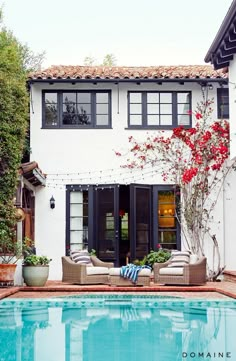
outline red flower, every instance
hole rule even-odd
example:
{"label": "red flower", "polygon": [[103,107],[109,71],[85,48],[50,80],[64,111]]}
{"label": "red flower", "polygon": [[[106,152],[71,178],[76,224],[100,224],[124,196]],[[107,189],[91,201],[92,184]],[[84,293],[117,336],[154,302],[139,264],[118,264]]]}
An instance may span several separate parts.
{"label": "red flower", "polygon": [[203,117],[201,113],[197,112],[195,115],[196,119],[198,120],[202,118]]}

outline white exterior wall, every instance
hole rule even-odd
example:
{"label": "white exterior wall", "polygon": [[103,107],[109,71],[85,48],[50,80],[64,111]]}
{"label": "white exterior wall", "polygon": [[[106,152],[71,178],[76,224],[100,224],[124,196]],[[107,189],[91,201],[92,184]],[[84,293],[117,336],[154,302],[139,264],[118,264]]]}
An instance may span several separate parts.
{"label": "white exterior wall", "polygon": [[231,158],[232,158],[236,157],[236,120],[235,122],[236,116],[236,59],[234,54],[234,59],[230,62],[229,71],[229,104],[230,124],[230,137],[231,141],[230,148]]}
{"label": "white exterior wall", "polygon": [[[132,135],[136,138],[146,136],[147,130],[127,130],[128,115],[127,94],[128,90],[140,91],[144,90],[171,91],[192,91],[192,110],[196,108],[197,103],[202,100],[202,93],[200,85],[193,83],[186,83],[182,85],[175,83],[164,83],[160,85],[149,83],[138,85],[134,83],[120,83],[118,100],[117,85],[112,83],[106,84],[59,84],[50,85],[37,83],[32,86],[31,129],[31,160],[36,160],[43,172],[47,174],[47,187],[38,189],[36,193],[35,226],[35,241],[38,254],[44,254],[52,258],[49,279],[54,280],[61,280],[61,257],[65,251],[65,227],[66,221],[65,188],[60,184],[102,184],[107,183],[112,184],[117,183],[124,184],[128,183],[159,184],[163,183],[161,177],[138,176],[136,171],[135,180],[127,179],[126,170],[120,168],[120,164],[126,160],[116,156],[114,150],[123,151],[129,148],[128,137]],[[80,89],[94,90],[98,89],[111,90],[112,108],[112,129],[42,129],[42,100],[41,96],[42,90],[75,90]],[[230,252],[224,255],[224,245],[230,238],[230,226],[227,235],[227,239],[224,239],[225,232],[223,225],[223,203],[217,204],[217,211],[214,216],[215,231],[222,253],[222,264],[233,265],[232,257]],[[216,83],[213,83],[213,90],[209,90],[209,100],[214,96],[215,101],[214,112],[211,119],[216,119],[217,115],[216,94]],[[54,176],[58,181],[52,181],[51,173],[81,173],[80,175],[66,176]],[[49,202],[52,194],[56,202],[55,210],[50,208]],[[236,194],[232,198],[233,203],[236,198]]]}

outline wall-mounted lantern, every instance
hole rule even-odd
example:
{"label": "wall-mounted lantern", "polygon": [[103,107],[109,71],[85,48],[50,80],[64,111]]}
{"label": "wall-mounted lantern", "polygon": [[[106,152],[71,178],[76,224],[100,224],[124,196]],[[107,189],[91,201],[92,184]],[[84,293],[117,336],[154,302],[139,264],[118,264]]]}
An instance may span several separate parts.
{"label": "wall-mounted lantern", "polygon": [[53,196],[50,198],[50,208],[53,209],[55,208],[55,200]]}

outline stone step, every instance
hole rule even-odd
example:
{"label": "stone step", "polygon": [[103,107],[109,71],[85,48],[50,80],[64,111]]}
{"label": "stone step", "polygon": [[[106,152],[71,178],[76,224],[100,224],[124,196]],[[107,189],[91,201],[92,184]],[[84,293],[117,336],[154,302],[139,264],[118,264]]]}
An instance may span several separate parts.
{"label": "stone step", "polygon": [[236,283],[236,271],[231,271],[225,270],[223,274],[224,276],[224,281],[228,281],[231,282]]}

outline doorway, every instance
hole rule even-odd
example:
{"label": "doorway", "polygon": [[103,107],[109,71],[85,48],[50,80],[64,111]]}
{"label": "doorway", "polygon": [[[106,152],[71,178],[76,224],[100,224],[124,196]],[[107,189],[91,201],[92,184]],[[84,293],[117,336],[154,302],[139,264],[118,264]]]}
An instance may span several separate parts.
{"label": "doorway", "polygon": [[82,185],[68,186],[67,201],[66,251],[68,255],[70,249],[82,249],[86,248],[95,250],[98,257],[103,261],[114,262],[115,266],[120,266],[137,259],[141,260],[152,250],[157,250],[158,244],[161,244],[163,248],[176,248],[180,249],[180,233],[176,219],[175,213],[176,207],[174,190],[169,186],[131,184],[127,185],[90,185],[86,187]]}

